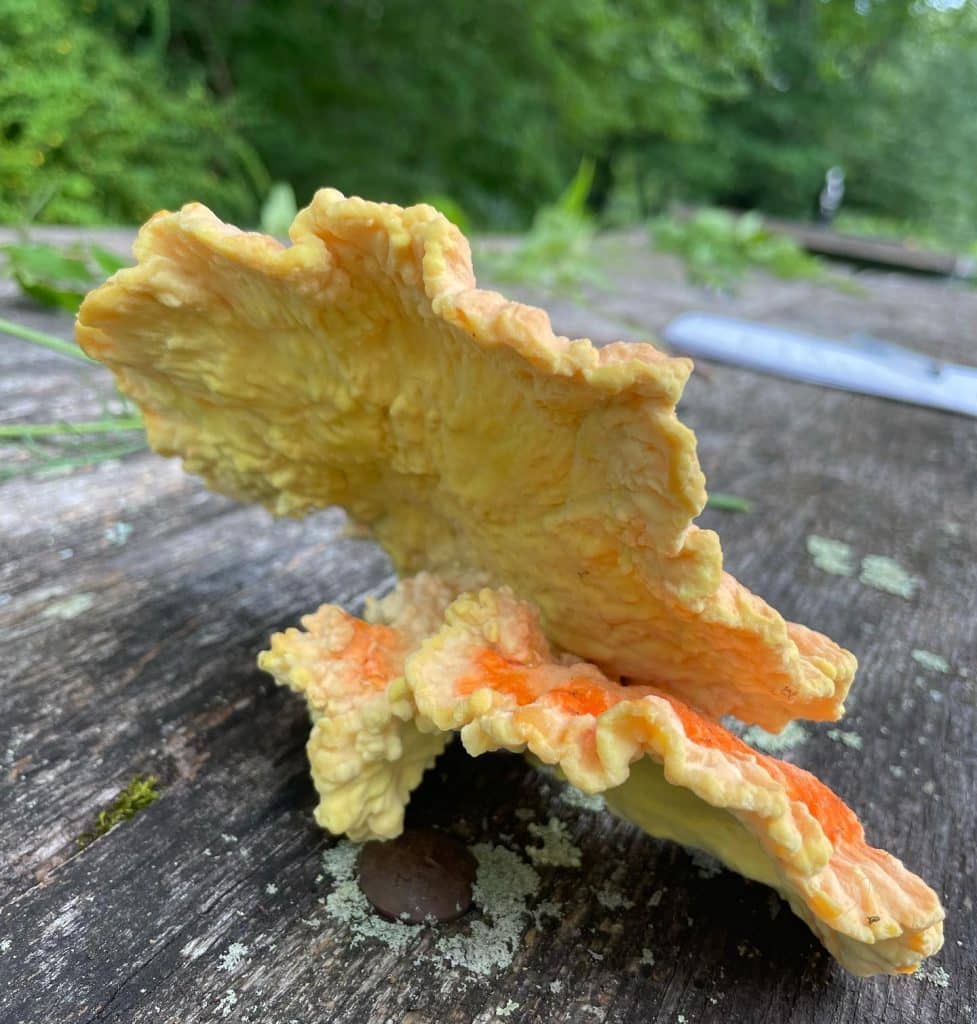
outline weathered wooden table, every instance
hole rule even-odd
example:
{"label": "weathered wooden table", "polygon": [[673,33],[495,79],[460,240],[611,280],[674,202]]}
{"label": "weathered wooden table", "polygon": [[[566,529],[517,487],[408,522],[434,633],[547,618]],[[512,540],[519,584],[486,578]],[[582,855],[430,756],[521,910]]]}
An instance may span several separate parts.
{"label": "weathered wooden table", "polygon": [[[571,804],[562,786],[512,756],[469,757],[450,749],[416,795],[408,818],[504,850],[495,860],[528,867],[459,923],[413,933],[378,929],[358,912],[345,874],[346,852],[316,827],[303,747],[308,729],[302,704],[257,670],[254,657],[270,635],[326,600],[352,606],[389,581],[389,567],[372,543],[343,536],[343,516],[331,510],[302,522],[283,522],[210,493],[173,464],[146,453],[60,477],[10,480],[0,488],[0,632],[2,636],[0,1019],[5,1024],[89,1022],[444,1022],[967,1021],[977,1016],[977,848],[975,602],[977,591],[977,425],[973,420],[709,366],[694,377],[680,412],[699,435],[701,460],[713,487],[753,499],[747,515],[707,511],[702,520],[723,534],[728,567],[788,616],[826,631],[857,653],[862,663],[846,719],[836,727],[813,724],[784,756],[815,770],[859,810],[872,841],[897,853],[939,890],[947,909],[946,948],[922,977],[860,981],[844,974],[770,892],[639,833],[600,810]],[[550,302],[557,329],[602,340],[652,335],[679,311],[706,308],[831,334],[869,331],[935,354],[977,363],[977,292],[953,284],[862,274],[863,294],[756,277],[732,300],[684,284],[678,266],[631,239],[607,243],[608,284],[581,303]],[[0,340],[0,418],[5,422],[89,416],[110,387],[108,373],[6,338]],[[82,849],[76,840],[137,772],[158,775],[163,793],[149,808]],[[920,582],[908,600],[858,581],[862,558],[890,556]],[[554,817],[582,853],[579,868],[538,865],[526,854]],[[850,544],[855,576],[833,575],[816,567],[806,547],[811,534]],[[41,313],[6,291],[0,315],[70,336],[69,319]]]}

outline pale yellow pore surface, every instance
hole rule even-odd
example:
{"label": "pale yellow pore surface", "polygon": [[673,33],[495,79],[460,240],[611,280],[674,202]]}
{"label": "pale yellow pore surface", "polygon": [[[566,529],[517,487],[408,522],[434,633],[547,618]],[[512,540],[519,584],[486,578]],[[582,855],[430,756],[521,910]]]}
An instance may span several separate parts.
{"label": "pale yellow pore surface", "polygon": [[789,622],[723,571],[718,537],[691,524],[706,499],[693,434],[676,419],[675,408],[692,365],[645,344],[594,345],[554,336],[546,313],[476,288],[468,244],[455,227],[428,205],[403,209],[322,190],[291,226],[291,247],[225,225],[200,204],[156,216],[142,228],[135,249],[139,265],[121,272],[86,298],[78,317],[77,338],[87,353],[112,367],[122,388],[144,411],[150,443],[222,492],[263,503],[277,514],[298,514],[337,503],[372,531],[401,572],[478,570],[539,606],[548,638],[618,677],[652,681],[715,715],[730,713],[774,731],[794,717],[837,718],[854,672],[855,658],[825,637]]}
{"label": "pale yellow pore surface", "polygon": [[935,893],[891,855],[868,845],[856,816],[833,792],[804,770],[756,752],[720,726],[678,700],[645,687],[617,685],[594,666],[551,651],[532,608],[504,589],[463,595],[447,608],[444,626],[406,659],[403,678],[390,686],[390,696],[409,691],[421,725],[426,716],[438,730],[459,730],[466,749],[475,756],[489,750],[528,751],[546,764],[557,766],[570,782],[588,792],[603,792],[608,805],[649,833],[710,852],[739,873],[775,887],[844,967],[858,975],[909,973],[942,946],[943,910]]}

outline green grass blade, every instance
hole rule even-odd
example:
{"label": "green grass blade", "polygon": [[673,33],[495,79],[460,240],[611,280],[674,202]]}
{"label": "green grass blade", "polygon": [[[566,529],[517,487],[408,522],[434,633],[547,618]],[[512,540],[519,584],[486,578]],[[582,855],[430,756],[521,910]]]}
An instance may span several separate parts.
{"label": "green grass blade", "polygon": [[92,421],[37,424],[20,424],[0,425],[0,438],[13,438],[44,437],[133,431],[143,429],[143,423],[140,417],[117,417]]}
{"label": "green grass blade", "polygon": [[752,502],[747,499],[730,494],[719,492],[712,492],[708,496],[706,507],[723,511],[736,512],[749,512],[752,508]]}
{"label": "green grass blade", "polygon": [[38,345],[67,356],[88,363],[94,362],[75,344],[45,333],[28,328],[0,317],[0,332]]}
{"label": "green grass blade", "polygon": [[7,469],[0,469],[0,483],[17,477],[34,474],[47,474],[87,467],[102,462],[119,458],[147,450],[145,442],[139,442],[93,450],[85,453],[14,466]]}

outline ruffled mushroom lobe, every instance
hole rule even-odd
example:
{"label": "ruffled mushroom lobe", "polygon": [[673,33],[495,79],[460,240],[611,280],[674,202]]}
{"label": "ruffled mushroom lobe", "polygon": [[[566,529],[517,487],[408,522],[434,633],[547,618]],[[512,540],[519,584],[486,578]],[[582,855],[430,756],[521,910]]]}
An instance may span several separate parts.
{"label": "ruffled mushroom lobe", "polygon": [[389,683],[401,677],[406,656],[441,622],[445,608],[462,589],[461,581],[440,579],[422,574],[401,583],[384,600],[368,602],[365,622],[334,605],[326,605],[301,620],[302,630],[292,628],[271,637],[270,648],[259,655],[258,666],[273,675],[277,682],[305,696],[313,726],[307,747],[312,778],[320,799],[315,812],[316,822],[334,834],[345,834],[355,841],[394,838],[403,830],[404,809],[413,790],[441,752],[450,736],[422,723],[422,729],[415,724],[415,709],[409,694],[403,693],[393,701],[388,694]]}
{"label": "ruffled mushroom lobe", "polygon": [[545,312],[476,288],[468,243],[453,225],[428,205],[403,209],[322,190],[294,221],[290,246],[228,226],[199,204],[155,216],[142,228],[135,249],[137,266],[121,271],[87,297],[79,313],[76,337],[87,353],[111,367],[122,389],[143,411],[151,445],[162,454],[177,455],[215,489],[292,516],[337,503],[373,532],[401,572],[479,570],[538,606],[549,640],[619,677],[651,681],[716,716],[728,713],[775,731],[794,717],[838,718],[855,669],[854,657],[825,637],[789,622],[723,571],[718,537],[693,525],[707,497],[692,435],[674,413],[692,364],[644,344],[617,343],[603,347],[554,335]]}
{"label": "ruffled mushroom lobe", "polygon": [[943,910],[935,893],[891,855],[867,845],[858,817],[832,791],[804,770],[754,751],[726,729],[676,698],[650,687],[623,686],[608,679],[593,665],[551,651],[534,609],[505,589],[462,595],[447,609],[444,627],[406,660],[404,682],[394,683],[391,692],[410,690],[419,713],[440,730],[459,730],[466,749],[474,756],[490,750],[526,751],[561,770],[570,782],[589,793],[602,792],[611,808],[653,835],[707,851],[743,875],[774,887],[847,970],[859,975],[911,972],[942,945]]}

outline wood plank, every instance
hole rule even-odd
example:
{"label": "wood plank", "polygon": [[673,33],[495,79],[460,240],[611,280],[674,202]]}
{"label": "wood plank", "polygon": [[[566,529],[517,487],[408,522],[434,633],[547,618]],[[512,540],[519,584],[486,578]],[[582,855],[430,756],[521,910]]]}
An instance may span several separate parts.
{"label": "wood plank", "polygon": [[[562,787],[511,756],[447,753],[411,803],[410,822],[440,825],[468,842],[502,845],[527,864],[532,824],[563,820],[581,853],[581,868],[537,867],[538,891],[514,917],[520,940],[512,963],[483,976],[446,964],[436,945],[445,936],[469,941],[472,918],[417,936],[399,953],[329,914],[334,883],[321,858],[335,843],[315,827],[303,748],[307,729],[301,704],[257,671],[253,659],[270,633],[327,599],[356,608],[365,593],[389,581],[388,563],[370,543],[343,537],[343,518],[336,511],[285,523],[208,493],[175,465],[146,454],[60,478],[11,480],[0,488],[0,631],[4,646],[0,802],[0,1021],[14,1022],[299,1022],[640,1021],[966,1021],[974,1017],[977,875],[975,628],[972,601],[977,588],[977,433],[971,420],[711,366],[689,386],[682,417],[696,428],[710,485],[754,500],[747,516],[706,512],[702,524],[721,528],[729,568],[789,616],[825,630],[856,651],[862,664],[843,729],[859,736],[861,751],[829,737],[831,726],[813,725],[787,757],[819,773],[859,810],[873,841],[895,852],[939,890],[948,909],[945,988],[924,979],[855,980],[836,967],[798,921],[765,890],[725,871],[710,877],[684,850],[652,840],[606,814],[571,806]],[[615,239],[601,258],[612,281],[580,302],[553,302],[556,326],[571,333],[583,325],[605,341],[621,334],[653,333],[678,310],[711,308],[829,334],[866,330],[951,358],[973,360],[977,297],[962,288],[862,274],[862,296],[754,277],[734,300],[688,286],[675,262],[650,254],[633,239]],[[108,383],[103,373],[5,340],[0,346],[1,417],[46,418],[52,408],[87,416]],[[812,532],[848,542],[857,556],[888,554],[924,582],[910,601],[817,570],[805,550]],[[136,771],[158,774],[163,796],[139,816],[81,850],[74,840]],[[921,648],[947,658],[949,673],[927,672],[911,656]],[[41,319],[18,303],[16,316],[70,330],[67,319]],[[120,521],[132,527],[123,544],[110,528]]]}
{"label": "wood plank", "polygon": [[915,273],[972,279],[977,276],[977,261],[968,256],[919,248],[883,238],[841,233],[830,228],[764,216],[764,223],[773,230],[792,238],[806,250],[820,256]]}
{"label": "wood plank", "polygon": [[[971,280],[977,277],[977,260],[969,255],[925,249],[896,240],[873,236],[845,234],[828,226],[763,215],[763,225],[773,231],[790,237],[806,250],[816,255],[864,266],[894,270],[906,273],[940,276]],[[672,209],[675,216],[686,219],[695,215],[697,207],[678,205]],[[746,211],[732,210],[733,215],[743,215]]]}

